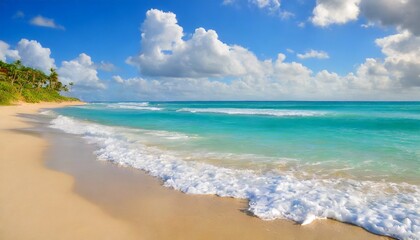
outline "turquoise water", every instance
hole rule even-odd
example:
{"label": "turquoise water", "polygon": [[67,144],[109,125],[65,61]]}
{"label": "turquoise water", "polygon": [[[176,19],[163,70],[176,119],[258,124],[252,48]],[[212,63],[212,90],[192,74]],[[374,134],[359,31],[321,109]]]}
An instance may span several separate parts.
{"label": "turquoise water", "polygon": [[[61,109],[58,113],[107,125],[176,132],[196,137],[193,141],[163,141],[154,143],[172,149],[198,152],[215,153],[250,154],[258,156],[257,161],[253,155],[230,164],[238,165],[250,163],[257,168],[276,167],[276,162],[282,167],[303,167],[307,172],[317,171],[326,174],[340,174],[368,178],[380,178],[419,183],[420,177],[420,103],[416,102],[402,103],[396,102],[157,102],[148,104],[140,103],[96,103],[85,106]],[[194,110],[214,110],[218,112],[190,112]],[[219,164],[229,164],[229,159],[223,158]],[[256,109],[267,111],[260,114]],[[237,114],[237,109],[245,111]]]}
{"label": "turquoise water", "polygon": [[249,211],[265,220],[284,218],[306,225],[315,219],[330,218],[358,225],[372,232],[402,239],[420,239],[420,102],[123,102],[119,103],[92,103],[82,106],[69,107],[46,112],[51,118],[51,127],[80,136],[95,146],[98,159],[142,170],[163,180],[163,185],[190,194],[212,194],[249,200]]}

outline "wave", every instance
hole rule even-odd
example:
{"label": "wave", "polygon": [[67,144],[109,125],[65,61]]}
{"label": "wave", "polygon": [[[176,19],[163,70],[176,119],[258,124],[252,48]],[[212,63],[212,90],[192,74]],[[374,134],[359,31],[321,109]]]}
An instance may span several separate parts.
{"label": "wave", "polygon": [[294,116],[302,116],[304,117],[325,115],[325,112],[314,111],[304,110],[292,110],[270,109],[257,109],[235,108],[183,108],[176,110],[179,112],[203,113],[220,113],[234,115],[265,115],[281,117]]}
{"label": "wave", "polygon": [[39,112],[41,115],[45,115],[51,117],[57,117],[58,115],[52,110],[43,110]]}
{"label": "wave", "polygon": [[106,105],[107,107],[112,108],[126,109],[145,110],[154,111],[158,111],[162,110],[162,108],[156,107],[151,107],[148,102],[123,102],[119,103],[115,103]]}
{"label": "wave", "polygon": [[176,132],[172,132],[160,130],[146,130],[142,129],[137,131],[140,132],[140,133],[155,137],[162,138],[170,140],[176,140],[180,139],[184,140],[188,139],[197,138],[197,136],[192,136],[181,133]]}
{"label": "wave", "polygon": [[149,106],[149,102],[118,102],[120,103],[115,103],[115,105],[124,105],[139,106]]}
{"label": "wave", "polygon": [[231,197],[249,200],[249,211],[262,219],[267,220],[286,218],[302,224],[308,224],[315,219],[330,218],[360,226],[374,233],[386,235],[402,239],[418,239],[420,231],[420,190],[418,186],[402,183],[390,183],[370,181],[359,181],[341,178],[319,179],[300,179],[289,173],[267,172],[261,173],[250,170],[242,170],[219,167],[204,163],[192,161],[186,161],[169,151],[145,145],[131,139],[118,128],[82,121],[60,115],[51,122],[51,127],[70,133],[79,135],[96,145],[97,149],[95,152],[99,160],[109,161],[121,165],[143,170],[153,176],[161,178],[166,186],[190,194],[213,194],[224,197]]}
{"label": "wave", "polygon": [[91,103],[84,105],[76,106],[72,106],[72,108],[91,109],[102,109],[106,108],[113,109],[124,109],[141,110],[156,111],[160,111],[164,109],[162,108],[150,106],[148,102],[121,102],[119,103]]}

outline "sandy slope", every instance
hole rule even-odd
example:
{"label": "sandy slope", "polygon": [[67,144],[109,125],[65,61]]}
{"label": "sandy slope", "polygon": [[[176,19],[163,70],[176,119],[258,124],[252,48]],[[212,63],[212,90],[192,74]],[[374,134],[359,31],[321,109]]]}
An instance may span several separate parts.
{"label": "sandy slope", "polygon": [[0,239],[104,239],[135,239],[134,228],[120,220],[116,220],[105,213],[98,207],[72,192],[73,177],[47,169],[43,165],[43,153],[48,144],[44,139],[19,132],[20,128],[30,127],[15,115],[19,113],[34,113],[41,108],[60,106],[79,103],[67,103],[55,104],[48,103],[44,104],[27,104],[15,106],[0,107]]}

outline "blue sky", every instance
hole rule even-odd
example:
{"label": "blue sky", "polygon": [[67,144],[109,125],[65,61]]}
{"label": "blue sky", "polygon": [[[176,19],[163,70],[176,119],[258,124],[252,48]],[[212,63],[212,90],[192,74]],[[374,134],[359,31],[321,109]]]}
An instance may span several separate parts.
{"label": "blue sky", "polygon": [[[24,48],[28,51],[37,43],[39,48],[49,48],[53,66],[63,73],[63,81],[73,81],[78,87],[72,93],[86,100],[277,100],[388,100],[419,100],[419,59],[418,14],[404,13],[403,8],[420,9],[418,1],[364,0],[311,0],[289,1],[270,0],[154,1],[50,1],[46,0],[18,1],[5,0],[0,2],[0,40],[7,45],[0,53],[0,60],[12,61],[16,58],[6,52],[15,50],[24,63],[35,62],[34,68],[41,60],[25,59]],[[141,37],[147,19],[146,14],[149,10],[154,12],[150,14],[149,32],[156,34],[147,40]],[[69,68],[81,65],[87,68],[91,75],[70,76],[73,71]],[[212,40],[191,41],[197,28],[203,28],[205,36]],[[162,50],[162,56],[147,55],[146,44]],[[166,47],[150,39],[162,38],[179,45]],[[246,50],[224,49],[222,54],[212,54],[223,48],[222,44],[230,47],[238,46]],[[274,66],[280,52],[281,65]],[[172,30],[180,32],[181,38],[171,34]],[[189,62],[192,57],[199,57],[199,62]],[[255,65],[259,68],[251,72],[246,70]],[[229,64],[216,66],[219,61],[225,61]],[[30,41],[26,45],[20,42],[23,38]],[[155,33],[162,26],[165,32]],[[217,36],[209,34],[209,30],[214,30]],[[213,64],[212,68],[206,69],[209,63]],[[134,58],[129,65],[128,57]],[[224,70],[213,69],[226,66]],[[153,66],[148,61],[159,63]],[[181,46],[189,46],[187,51]],[[67,70],[63,64],[67,60]],[[204,55],[196,56],[197,51]],[[168,23],[173,24],[165,29]]]}

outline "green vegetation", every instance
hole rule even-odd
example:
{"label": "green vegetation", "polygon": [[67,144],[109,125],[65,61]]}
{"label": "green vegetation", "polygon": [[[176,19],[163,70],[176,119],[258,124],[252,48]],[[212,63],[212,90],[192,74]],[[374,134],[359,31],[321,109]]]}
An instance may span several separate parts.
{"label": "green vegetation", "polygon": [[[11,64],[0,61],[0,105],[9,105],[15,103],[13,102],[22,101],[31,103],[44,102],[53,102],[74,101],[78,101],[78,99],[69,97],[61,96],[60,92],[69,90],[68,86],[61,83],[55,69],[51,69],[50,75],[47,75],[42,71],[22,65],[20,61],[17,61]],[[74,84],[70,83],[71,87]]]}

